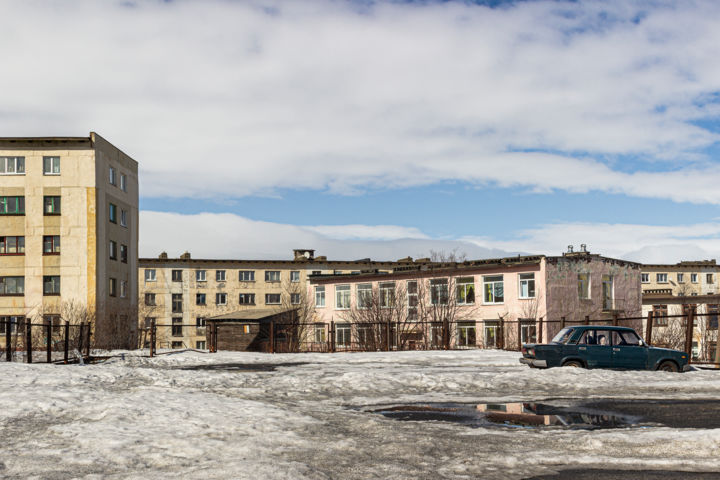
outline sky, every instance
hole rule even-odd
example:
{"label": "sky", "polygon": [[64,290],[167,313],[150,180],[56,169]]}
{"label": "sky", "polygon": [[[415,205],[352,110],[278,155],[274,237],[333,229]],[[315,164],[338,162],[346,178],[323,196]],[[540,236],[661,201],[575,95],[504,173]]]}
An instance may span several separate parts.
{"label": "sky", "polygon": [[311,248],[333,259],[371,258],[385,260],[452,250],[478,258],[526,253],[556,255],[583,242],[591,252],[652,264],[720,257],[720,2],[691,0],[522,1],[178,0],[0,0],[3,34],[0,40],[0,136],[82,136],[94,130],[140,162],[140,256],[189,252],[196,258],[291,258],[292,248]]}

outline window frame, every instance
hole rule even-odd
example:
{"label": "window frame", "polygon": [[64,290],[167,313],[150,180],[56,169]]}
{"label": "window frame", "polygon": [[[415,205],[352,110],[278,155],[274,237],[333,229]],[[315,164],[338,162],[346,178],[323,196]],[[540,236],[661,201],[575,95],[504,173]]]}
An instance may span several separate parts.
{"label": "window frame", "polygon": [[127,228],[127,211],[121,208],[120,211],[120,226]]}
{"label": "window frame", "polygon": [[[238,280],[241,282],[255,282],[255,271],[253,270],[239,270],[238,273]],[[244,279],[243,277],[246,276],[251,278],[248,279]]]}
{"label": "window frame", "polygon": [[108,209],[109,221],[112,223],[117,224],[117,205],[113,204],[114,203],[109,202],[109,211]]}
{"label": "window frame", "polygon": [[378,284],[379,302],[381,308],[391,308],[395,305],[396,297],[396,293],[397,287],[395,281],[390,281],[388,282],[381,282]]}
{"label": "window frame", "polygon": [[290,301],[291,305],[297,305],[301,304],[301,294],[299,293],[290,293]]}
{"label": "window frame", "polygon": [[207,282],[207,270],[195,270],[195,281],[198,282]]}
{"label": "window frame", "polygon": [[690,275],[691,283],[698,283],[698,274],[696,273],[691,273]]}
{"label": "window frame", "polygon": [[120,244],[119,250],[120,262],[123,263],[128,263],[128,248],[125,244]]}
{"label": "window frame", "polygon": [[[535,272],[528,272],[526,273],[518,273],[518,279],[519,283],[518,298],[526,300],[536,298],[536,291]],[[524,281],[527,284],[528,295],[523,295],[523,285]],[[529,288],[531,284],[532,288]]]}
{"label": "window frame", "polygon": [[350,284],[341,284],[339,285],[335,285],[335,310],[349,310],[351,306],[351,288]]}
{"label": "window frame", "polygon": [[[601,278],[601,284],[602,288],[601,292],[602,306],[603,311],[613,310],[615,306],[614,287],[614,275],[604,274]],[[609,292],[609,296],[610,297],[606,298],[606,285],[610,285]],[[606,300],[610,301],[610,305],[606,305]]]}
{"label": "window frame", "polygon": [[[238,299],[239,305],[256,305],[256,294],[254,293],[239,293]],[[250,300],[248,301],[242,301],[244,300]]]}
{"label": "window frame", "polygon": [[[156,282],[157,278],[157,274],[156,269],[147,269],[146,267],[144,275],[145,281],[146,282]],[[152,272],[152,275],[149,275],[149,272]]]}
{"label": "window frame", "polygon": [[591,300],[592,297],[591,292],[591,276],[589,272],[581,272],[577,274],[578,300]]}
{"label": "window frame", "polygon": [[115,168],[111,166],[109,166],[109,170],[108,174],[109,174],[108,180],[110,185],[117,186],[117,176]]}
{"label": "window frame", "polygon": [[[268,305],[280,305],[282,300],[281,294],[279,293],[266,293],[265,296],[265,304]],[[277,302],[273,302],[269,301],[271,296],[277,296]]]}
{"label": "window frame", "polygon": [[[458,305],[475,305],[475,277],[459,277],[455,279],[456,293],[456,301]],[[472,300],[468,301],[468,296],[472,296]]]}
{"label": "window frame", "polygon": [[108,295],[111,297],[116,297],[117,295],[117,279],[112,277],[109,277],[108,288]]}
{"label": "window frame", "polygon": [[145,293],[144,296],[144,305],[147,306],[157,306],[156,299],[156,293]]}
{"label": "window frame", "polygon": [[[24,276],[13,276],[7,275],[5,276],[0,276],[0,296],[24,296],[25,278]],[[14,292],[8,294],[9,280],[12,280],[14,285]],[[20,285],[20,288],[17,286]]]}
{"label": "window frame", "polygon": [[450,300],[449,278],[435,278],[429,280],[430,288],[430,305],[447,305]]}
{"label": "window frame", "polygon": [[668,274],[666,273],[656,273],[656,283],[668,283]]}
{"label": "window frame", "polygon": [[[265,270],[265,275],[264,275],[266,284],[267,283],[277,283],[281,282],[281,276],[282,278],[281,271],[279,270]],[[277,279],[273,279],[276,275]]]}
{"label": "window frame", "polygon": [[[43,255],[59,255],[61,252],[61,235],[43,235]],[[48,250],[46,249],[46,245],[48,242],[48,238],[50,243],[50,249]]]}
{"label": "window frame", "polygon": [[171,313],[183,313],[183,293],[171,293]]}
{"label": "window frame", "polygon": [[172,269],[171,272],[171,281],[174,282],[183,282],[183,270],[181,269]]}
{"label": "window frame", "polygon": [[216,270],[216,282],[225,282],[226,280],[226,270]]}
{"label": "window frame", "polygon": [[[314,288],[314,295],[315,307],[322,308],[326,308],[326,290],[325,285],[316,285]],[[317,301],[321,298],[321,302]]]}
{"label": "window frame", "polygon": [[216,305],[218,305],[223,306],[228,304],[227,301],[228,296],[226,292],[216,292]]}
{"label": "window frame", "polygon": [[[25,255],[25,236],[11,235],[0,236],[0,256],[21,256]],[[9,252],[9,243],[8,238],[14,238],[15,252]]]}
{"label": "window frame", "polygon": [[369,309],[372,305],[372,291],[373,293],[372,283],[357,283],[356,286],[356,304],[358,309]]}
{"label": "window frame", "polygon": [[120,280],[120,285],[119,294],[120,298],[127,298],[127,286],[128,282],[125,280]]}
{"label": "window frame", "polygon": [[679,283],[685,283],[684,277],[684,273],[680,272],[679,271],[676,275],[676,281]]}
{"label": "window frame", "polygon": [[[60,163],[60,156],[43,156],[43,175],[48,176],[58,176],[61,174]],[[57,171],[55,172],[54,164],[54,160],[57,160]],[[48,166],[50,167],[48,171]]]}
{"label": "window frame", "polygon": [[196,306],[206,306],[207,304],[206,293],[196,293]]}
{"label": "window frame", "polygon": [[121,173],[120,176],[120,183],[119,187],[123,192],[127,192],[127,177],[126,175]]}
{"label": "window frame", "polygon": [[111,260],[117,260],[117,251],[118,249],[117,244],[118,243],[113,240],[109,240],[109,248],[108,246],[109,258]]}
{"label": "window frame", "polygon": [[[25,175],[26,171],[25,158],[24,156],[0,156],[0,175]],[[9,173],[7,166],[9,165],[11,158],[14,162],[14,171]],[[18,171],[18,165],[22,165],[22,171]]]}
{"label": "window frame", "polygon": [[61,196],[57,195],[43,195],[43,216],[54,216],[61,215]]}
{"label": "window frame", "polygon": [[[483,305],[496,305],[504,303],[504,277],[503,273],[498,275],[483,275]],[[501,301],[497,301],[498,296],[497,293],[497,285],[500,284],[502,289]],[[488,286],[493,286],[489,291]],[[500,280],[496,279],[500,278]]]}
{"label": "window frame", "polygon": [[290,271],[290,282],[293,283],[299,283],[300,281],[300,271],[298,270],[292,270],[294,271]]}
{"label": "window frame", "polygon": [[[25,216],[25,195],[4,195],[0,197],[0,215],[9,216]],[[9,209],[10,203],[10,199],[14,199],[14,203],[15,209],[11,212]]]}

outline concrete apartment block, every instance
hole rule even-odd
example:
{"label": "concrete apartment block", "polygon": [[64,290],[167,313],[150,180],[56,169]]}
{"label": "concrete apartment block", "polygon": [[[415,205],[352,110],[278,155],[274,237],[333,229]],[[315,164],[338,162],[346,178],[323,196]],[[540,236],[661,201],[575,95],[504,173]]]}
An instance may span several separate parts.
{"label": "concrete apartment block", "polygon": [[[163,253],[157,258],[139,258],[139,326],[142,335],[141,344],[148,344],[147,329],[153,319],[159,326],[157,330],[157,348],[206,348],[206,318],[248,310],[265,310],[269,314],[298,305],[307,305],[307,289],[309,276],[322,274],[384,271],[388,272],[397,266],[414,262],[410,258],[394,262],[380,262],[363,259],[354,261],[330,260],[323,256],[314,256],[314,250],[296,249],[292,260],[241,260],[193,259],[188,252],[177,258],[169,258]],[[429,259],[421,259],[416,261],[425,262]]]}
{"label": "concrete apartment block", "polygon": [[45,317],[57,321],[69,302],[80,304],[97,315],[94,334],[97,346],[128,347],[135,344],[137,299],[138,201],[138,163],[94,132],[87,137],[0,138],[0,317],[16,319],[27,318],[39,323]]}

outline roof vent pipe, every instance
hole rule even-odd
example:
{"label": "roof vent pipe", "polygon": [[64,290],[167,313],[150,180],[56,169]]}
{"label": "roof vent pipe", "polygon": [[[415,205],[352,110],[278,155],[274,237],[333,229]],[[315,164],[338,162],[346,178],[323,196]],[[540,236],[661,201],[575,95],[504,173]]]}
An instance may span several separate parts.
{"label": "roof vent pipe", "polygon": [[586,246],[587,245],[583,243],[583,244],[580,245],[580,251],[583,252],[587,252]]}
{"label": "roof vent pipe", "polygon": [[573,245],[568,245],[568,249],[567,253],[573,253]]}

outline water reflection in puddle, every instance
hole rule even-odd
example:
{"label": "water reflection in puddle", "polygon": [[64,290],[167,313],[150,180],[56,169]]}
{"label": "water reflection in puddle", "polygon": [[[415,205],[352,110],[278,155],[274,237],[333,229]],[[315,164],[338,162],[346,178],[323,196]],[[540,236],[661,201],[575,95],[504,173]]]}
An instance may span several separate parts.
{"label": "water reflection in puddle", "polygon": [[495,426],[527,428],[552,428],[603,429],[636,426],[651,426],[642,423],[640,418],[626,415],[580,407],[554,406],[547,403],[521,403],[483,404],[473,405],[454,403],[440,403],[392,406],[370,411],[393,419],[409,421],[441,421],[458,423],[472,427],[490,427]]}

